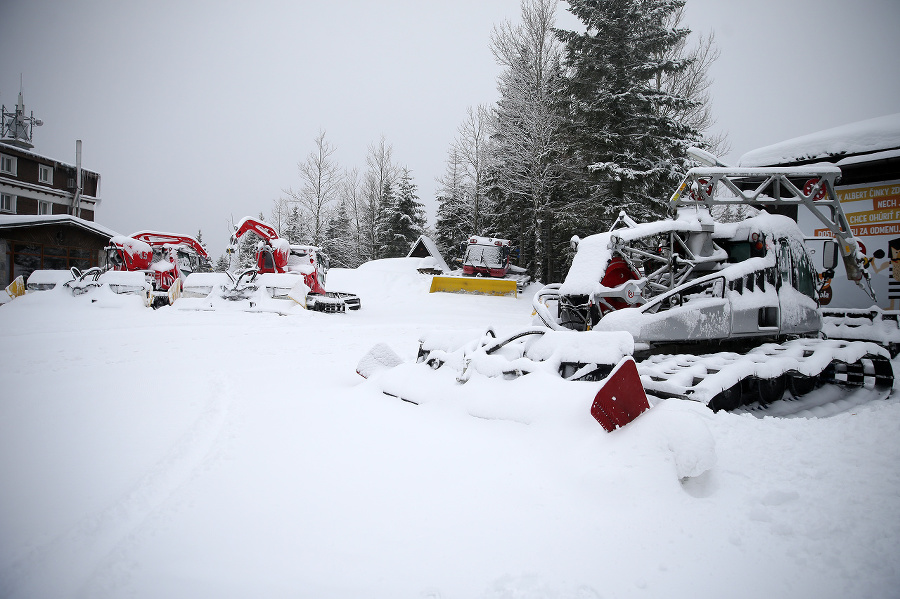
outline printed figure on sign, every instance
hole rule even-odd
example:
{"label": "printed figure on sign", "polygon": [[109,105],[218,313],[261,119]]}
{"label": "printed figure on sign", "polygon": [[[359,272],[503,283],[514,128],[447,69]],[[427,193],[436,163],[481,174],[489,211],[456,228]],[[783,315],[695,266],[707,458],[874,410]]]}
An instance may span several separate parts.
{"label": "printed figure on sign", "polygon": [[889,280],[888,298],[890,299],[890,305],[889,310],[896,310],[895,302],[900,298],[900,239],[894,239],[889,242],[889,247],[891,270],[891,276]]}
{"label": "printed figure on sign", "polygon": [[884,251],[880,249],[875,251],[872,259],[869,259],[867,266],[871,268],[873,272],[877,274],[889,266],[890,270],[888,274],[889,279],[888,284],[888,298],[890,302],[889,310],[893,310],[897,309],[896,303],[900,298],[900,238],[895,238],[888,243],[889,260],[885,261],[880,265],[876,265],[874,259],[881,259],[885,257]]}

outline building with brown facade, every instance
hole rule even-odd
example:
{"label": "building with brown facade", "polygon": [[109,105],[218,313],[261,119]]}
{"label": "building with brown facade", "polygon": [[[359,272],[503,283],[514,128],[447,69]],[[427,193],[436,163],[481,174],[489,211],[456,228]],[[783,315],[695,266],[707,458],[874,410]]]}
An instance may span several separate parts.
{"label": "building with brown facade", "polygon": [[75,165],[36,153],[32,142],[34,128],[44,124],[32,114],[26,114],[21,90],[15,108],[9,111],[3,105],[0,129],[0,290],[21,274],[25,279],[33,271],[39,269],[67,269],[71,267],[85,268],[105,265],[104,248],[116,233],[93,222],[100,202],[100,174],[81,168],[81,141],[75,143]]}

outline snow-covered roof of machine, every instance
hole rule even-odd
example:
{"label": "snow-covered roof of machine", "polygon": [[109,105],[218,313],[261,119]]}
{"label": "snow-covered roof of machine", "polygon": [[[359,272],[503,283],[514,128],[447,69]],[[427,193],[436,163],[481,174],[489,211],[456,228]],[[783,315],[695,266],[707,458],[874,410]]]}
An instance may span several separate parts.
{"label": "snow-covered roof of machine", "polygon": [[98,224],[92,221],[88,221],[71,215],[0,215],[0,229],[5,229],[58,224],[69,224],[86,230],[108,238],[119,236],[118,232]]}
{"label": "snow-covered roof of machine", "polygon": [[436,265],[442,269],[444,273],[449,273],[451,270],[443,258],[435,242],[429,236],[421,235],[412,246],[407,257],[424,257],[416,250],[420,247],[424,249],[429,256],[433,258]]}
{"label": "snow-covered roof of machine", "polygon": [[878,154],[877,158],[894,157],[900,149],[900,113],[888,115],[852,123],[784,141],[748,152],[739,159],[739,166],[746,167],[768,166],[820,160],[833,162],[837,159],[863,154],[882,153],[886,152],[892,156]]}

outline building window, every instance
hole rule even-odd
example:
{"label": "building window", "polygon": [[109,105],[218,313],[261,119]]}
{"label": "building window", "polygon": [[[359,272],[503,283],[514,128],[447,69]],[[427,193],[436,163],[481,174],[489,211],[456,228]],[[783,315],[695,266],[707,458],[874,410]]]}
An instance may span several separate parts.
{"label": "building window", "polygon": [[15,202],[16,196],[9,194],[0,194],[0,212],[15,212]]}
{"label": "building window", "polygon": [[13,175],[17,175],[17,160],[15,157],[4,155],[0,155],[0,172]]}
{"label": "building window", "polygon": [[51,166],[39,165],[39,182],[51,185],[53,184],[53,170]]}
{"label": "building window", "polygon": [[51,215],[51,203],[48,201],[38,201],[38,215]]}

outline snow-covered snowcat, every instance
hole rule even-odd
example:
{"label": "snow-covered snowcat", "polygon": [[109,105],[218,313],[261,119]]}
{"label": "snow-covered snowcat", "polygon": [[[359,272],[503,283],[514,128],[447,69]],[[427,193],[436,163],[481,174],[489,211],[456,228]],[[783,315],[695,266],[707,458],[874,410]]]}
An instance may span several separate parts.
{"label": "snow-covered snowcat", "polygon": [[[626,331],[632,335],[643,387],[656,396],[695,399],[718,409],[731,409],[756,402],[765,405],[782,398],[788,390],[792,398],[800,398],[825,382],[872,387],[888,392],[894,382],[889,353],[877,343],[823,338],[819,299],[820,268],[830,280],[840,253],[847,276],[875,300],[865,262],[834,191],[840,169],[826,164],[785,168],[738,168],[715,166],[691,169],[669,203],[670,219],[637,225],[623,213],[609,232],[574,241],[578,251],[564,283],[545,286],[532,301],[539,321],[553,330],[566,329],[598,333]],[[713,218],[718,206],[749,206],[758,208],[803,205],[831,232],[831,239],[811,244],[791,218],[761,212],[734,223],[720,223]]]}
{"label": "snow-covered snowcat", "polygon": [[74,267],[68,270],[36,270],[29,275],[25,288],[25,292],[44,291],[61,285],[70,290],[74,296],[84,295],[104,286],[114,293],[142,296],[146,305],[156,308],[171,303],[179,296],[183,280],[191,273],[209,266],[208,255],[196,239],[190,236],[148,231],[141,231],[128,236],[113,236],[105,249],[107,261],[106,268],[93,267],[83,271]]}
{"label": "snow-covered snowcat", "polygon": [[430,292],[467,292],[491,295],[510,295],[515,296],[522,291],[530,279],[525,269],[510,263],[510,259],[513,249],[509,240],[487,237],[471,236],[465,244],[461,275],[438,275],[433,277]]}
{"label": "snow-covered snowcat", "polygon": [[193,237],[186,235],[149,231],[140,231],[128,237],[118,236],[111,238],[110,245],[106,247],[108,267],[111,271],[122,272],[142,272],[151,287],[151,304],[154,308],[171,304],[180,296],[185,279],[195,272],[209,271],[210,265],[210,258],[201,244]]}
{"label": "snow-covered snowcat", "polygon": [[[876,395],[887,395],[894,384],[889,352],[875,342],[823,338],[818,302],[820,265],[830,279],[840,253],[847,275],[874,298],[861,253],[833,189],[841,170],[829,165],[765,169],[717,165],[691,169],[669,202],[670,218],[640,225],[622,214],[611,231],[573,241],[578,249],[565,282],[544,287],[533,300],[537,325],[496,341],[489,334],[473,341],[446,334],[425,335],[421,340],[417,361],[415,372],[451,367],[460,383],[470,379],[473,371],[491,378],[516,378],[535,371],[555,372],[564,381],[595,382],[592,415],[606,427],[602,415],[624,400],[631,415],[646,409],[644,390],[659,398],[679,398],[700,401],[714,410],[733,410],[745,405],[766,406],[781,398],[799,399],[826,383],[873,389]],[[363,376],[376,374],[383,391],[415,402],[429,386],[411,387],[403,381],[416,377],[393,367],[400,361],[384,348],[374,348],[359,364]],[[833,236],[810,245],[791,218],[766,213],[758,208],[802,205],[811,211]],[[733,223],[718,222],[713,216],[720,206],[752,206],[755,214]]]}
{"label": "snow-covered snowcat", "polygon": [[144,272],[140,271],[126,271],[104,270],[99,267],[92,267],[83,271],[73,266],[69,271],[36,271],[29,277],[28,284],[34,289],[50,289],[60,285],[67,289],[76,297],[92,293],[102,287],[117,295],[133,295],[141,298],[145,306],[152,306],[153,289]]}
{"label": "snow-covered snowcat", "polygon": [[[328,259],[319,247],[308,245],[293,245],[278,236],[274,228],[264,222],[248,217],[237,223],[228,250],[232,258],[228,272],[193,274],[186,279],[182,295],[192,303],[182,301],[178,306],[184,309],[214,309],[225,301],[229,306],[254,311],[267,311],[282,312],[298,304],[307,309],[329,313],[336,313],[360,309],[360,299],[352,293],[326,291],[325,287]],[[260,238],[255,251],[256,266],[240,269],[237,264],[240,238],[251,231]]]}

